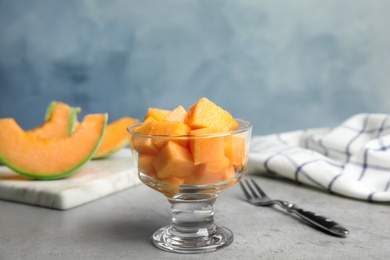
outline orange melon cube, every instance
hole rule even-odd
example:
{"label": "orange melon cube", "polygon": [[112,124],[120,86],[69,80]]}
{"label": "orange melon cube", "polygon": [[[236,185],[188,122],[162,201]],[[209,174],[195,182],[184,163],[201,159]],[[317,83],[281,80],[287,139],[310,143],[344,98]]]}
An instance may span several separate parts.
{"label": "orange melon cube", "polygon": [[183,184],[184,182],[184,178],[174,176],[170,176],[170,177],[162,179],[158,179],[157,181],[163,183],[167,185],[161,186],[159,185],[156,187],[157,189],[168,197],[169,197],[173,196],[179,192],[179,186]]}
{"label": "orange melon cube", "polygon": [[129,134],[129,139],[130,147],[131,147],[140,154],[153,154],[157,152],[158,151],[158,147],[153,143],[151,138],[136,136],[130,136]]}
{"label": "orange melon cube", "polygon": [[158,179],[158,181],[166,184],[178,186],[183,184],[184,182],[184,178],[174,176],[170,176],[170,177],[162,179]]}
{"label": "orange melon cube", "polygon": [[234,177],[235,173],[234,165],[230,164],[225,168],[224,168],[223,172],[224,172],[222,179],[225,180],[227,180],[233,177]]}
{"label": "orange melon cube", "polygon": [[193,160],[190,152],[187,148],[180,145],[172,141],[168,141],[160,150],[157,154],[153,162],[158,177],[164,179],[173,176],[179,177],[183,177],[191,174],[195,171],[196,167],[193,162]]}
{"label": "orange melon cube", "polygon": [[164,119],[164,121],[171,121],[184,122],[184,119],[187,113],[186,109],[181,105],[179,105],[179,106],[172,110]]}
{"label": "orange melon cube", "polygon": [[147,117],[138,127],[134,129],[135,134],[136,133],[139,133],[144,135],[148,135],[152,134],[153,130],[154,123],[157,121],[152,117]]}
{"label": "orange melon cube", "polygon": [[182,178],[173,176],[162,179],[158,178],[156,173],[152,174],[148,174],[148,176],[152,178],[155,181],[166,185],[156,185],[154,186],[155,188],[156,189],[164,194],[169,197],[173,196],[174,195],[179,192],[179,186],[184,183],[184,179]]}
{"label": "orange melon cube", "polygon": [[152,177],[156,174],[153,163],[153,158],[154,160],[155,155],[151,154],[140,153],[138,156],[138,167],[139,171]]}
{"label": "orange melon cube", "polygon": [[[139,153],[154,153],[158,151],[158,147],[154,144],[150,138],[146,137],[144,137],[128,134],[130,148],[134,149]],[[143,135],[150,135],[152,131],[152,122],[156,120],[151,117],[149,117],[143,121],[139,126],[135,127],[132,131]]]}
{"label": "orange melon cube", "polygon": [[[161,122],[155,121],[154,124],[152,134],[155,135],[176,136],[183,136],[188,135],[190,129],[186,124],[179,122],[175,121],[171,122],[167,121]],[[167,139],[163,137],[153,137],[153,142],[157,147],[161,148],[167,141]],[[187,143],[187,140],[183,139],[181,140],[177,140],[176,142],[181,145],[186,147]]]}
{"label": "orange melon cube", "polygon": [[187,184],[207,184],[217,182],[223,180],[225,177],[226,171],[228,167],[230,164],[230,160],[226,157],[224,157],[223,160],[210,162],[208,163],[200,164],[194,174],[185,177],[184,182]]}
{"label": "orange melon cube", "polygon": [[[210,137],[203,137],[199,136],[199,138],[195,138],[190,140],[189,145],[192,155],[195,164],[200,164],[209,162],[214,161],[221,161],[225,157],[224,146],[224,136]],[[199,129],[190,131],[190,135],[205,135],[214,133],[219,132],[219,129],[211,127],[207,128]]]}
{"label": "orange melon cube", "polygon": [[[157,121],[150,117],[148,117],[134,132],[139,133],[145,135],[154,135],[177,136],[184,136],[189,133],[190,129],[186,124],[179,122],[175,121],[171,122],[167,121]],[[159,148],[163,146],[167,142],[166,138],[157,136],[153,137],[141,137],[133,136],[133,145],[135,149],[140,152],[150,153],[155,151],[156,147]],[[181,145],[186,146],[187,142],[185,139],[176,141]]]}
{"label": "orange melon cube", "polygon": [[172,111],[163,109],[156,108],[148,108],[148,109],[145,115],[144,120],[148,118],[148,117],[152,117],[154,119],[158,121],[163,121],[166,116]]}
{"label": "orange melon cube", "polygon": [[190,130],[189,126],[181,122],[174,121],[170,122],[171,121],[165,121],[161,122],[155,121],[153,127],[152,135],[159,135],[180,136],[187,135],[191,131]]}
{"label": "orange melon cube", "polygon": [[236,166],[240,166],[244,164],[244,162],[246,154],[246,140],[244,136],[235,135],[231,135],[229,136],[225,136],[224,139],[224,148],[225,154],[230,160],[232,164]]}
{"label": "orange melon cube", "polygon": [[185,123],[191,127],[191,129],[207,128],[212,127],[218,128],[222,131],[226,131],[231,130],[238,126],[237,122],[228,111],[225,110],[218,106],[213,102],[203,97],[193,104],[189,109],[184,120]]}

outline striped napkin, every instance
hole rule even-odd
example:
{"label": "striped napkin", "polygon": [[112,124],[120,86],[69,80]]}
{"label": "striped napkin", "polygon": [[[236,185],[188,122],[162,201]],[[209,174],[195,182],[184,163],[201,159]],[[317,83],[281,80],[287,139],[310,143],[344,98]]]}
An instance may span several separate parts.
{"label": "striped napkin", "polygon": [[310,186],[348,197],[362,200],[382,202],[390,202],[390,116],[386,114],[358,114],[348,119],[340,125],[334,128],[312,129],[265,136],[253,136],[249,156],[248,173],[254,173],[267,174],[285,177]]}

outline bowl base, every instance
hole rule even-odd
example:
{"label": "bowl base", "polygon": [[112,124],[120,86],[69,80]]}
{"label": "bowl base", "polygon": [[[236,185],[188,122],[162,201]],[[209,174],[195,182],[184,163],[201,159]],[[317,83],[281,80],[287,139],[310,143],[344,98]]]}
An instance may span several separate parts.
{"label": "bowl base", "polygon": [[172,231],[172,226],[167,226],[162,228],[161,228],[154,233],[152,237],[152,243],[158,248],[167,251],[176,253],[191,254],[197,254],[211,252],[220,249],[229,245],[233,242],[234,237],[232,231],[225,227],[216,227],[213,234],[209,235],[206,231],[199,230],[196,234],[177,234],[177,232]]}

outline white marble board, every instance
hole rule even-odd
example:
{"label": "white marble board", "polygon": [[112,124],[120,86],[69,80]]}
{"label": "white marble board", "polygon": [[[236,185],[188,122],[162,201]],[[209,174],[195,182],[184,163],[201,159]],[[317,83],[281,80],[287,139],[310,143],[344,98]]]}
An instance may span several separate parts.
{"label": "white marble board", "polygon": [[20,175],[14,172],[5,166],[0,165],[0,199],[50,208],[54,209],[65,210],[84,204],[136,185],[140,183],[131,157],[131,153],[129,149],[123,149],[109,157],[97,160],[91,160],[66,178],[58,180],[31,180]]}

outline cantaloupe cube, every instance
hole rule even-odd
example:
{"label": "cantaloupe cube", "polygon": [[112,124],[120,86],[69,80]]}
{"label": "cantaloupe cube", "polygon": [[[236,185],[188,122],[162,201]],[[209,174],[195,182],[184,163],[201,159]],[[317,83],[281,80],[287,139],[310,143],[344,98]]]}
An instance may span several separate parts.
{"label": "cantaloupe cube", "polygon": [[191,174],[198,168],[194,165],[192,157],[190,152],[187,148],[180,145],[172,141],[168,141],[160,150],[157,154],[153,162],[158,177],[164,179],[173,176],[179,177],[183,177]]}
{"label": "cantaloupe cube", "polygon": [[144,120],[148,118],[149,117],[151,117],[158,121],[163,121],[166,116],[172,111],[158,108],[148,108],[148,109],[145,115]]}
{"label": "cantaloupe cube", "polygon": [[183,122],[187,112],[185,108],[181,105],[179,105],[179,106],[172,110],[164,119],[164,121],[175,121],[184,123]]}
{"label": "cantaloupe cube", "polygon": [[138,168],[141,172],[150,176],[151,177],[152,177],[157,174],[154,168],[153,160],[155,156],[156,155],[144,153],[140,153],[139,155],[138,153]]}
{"label": "cantaloupe cube", "polygon": [[170,177],[162,179],[159,179],[159,181],[166,184],[178,186],[183,184],[184,182],[184,178],[181,177],[171,176]]}
{"label": "cantaloupe cube", "polygon": [[[143,146],[141,143],[142,141],[137,137],[133,136],[134,142],[139,142],[138,146],[142,146],[142,148],[153,148],[151,144],[152,144],[160,148],[166,143],[167,139],[166,137],[158,137],[158,135],[169,136],[184,136],[188,134],[190,130],[189,126],[183,123],[175,121],[172,122],[168,121],[157,121],[150,117],[148,117],[134,132],[150,136],[149,139],[145,137],[143,141],[144,142]],[[185,147],[187,143],[187,140],[184,138],[177,142]]]}
{"label": "cantaloupe cube", "polygon": [[128,135],[129,139],[129,143],[131,148],[136,150],[139,153],[154,153],[158,151],[158,147],[153,143],[151,138],[148,137],[148,135],[152,134],[153,130],[153,126],[156,121],[153,117],[147,117],[141,124],[132,130],[135,134],[136,133],[146,136],[139,136],[130,134]]}
{"label": "cantaloupe cube", "polygon": [[234,165],[230,164],[225,168],[224,168],[223,172],[224,172],[222,179],[225,180],[227,180],[233,177],[234,177],[235,173]]}
{"label": "cantaloupe cube", "polygon": [[171,197],[178,193],[180,188],[178,187],[184,183],[184,179],[180,177],[172,176],[170,176],[170,177],[162,179],[158,179],[159,182],[166,184],[167,185],[160,185],[156,186],[157,190],[158,190],[164,194],[168,197]]}
{"label": "cantaloupe cube", "polygon": [[133,130],[133,132],[145,135],[149,135],[152,134],[153,130],[154,124],[156,121],[153,117],[147,117],[142,123]]}
{"label": "cantaloupe cube", "polygon": [[[190,129],[186,124],[179,122],[175,121],[171,122],[168,121],[160,122],[155,121],[154,124],[152,134],[154,135],[175,136],[185,136],[189,134]],[[153,137],[153,142],[157,147],[161,147],[167,142],[167,138],[163,137],[160,137],[156,136],[158,137]],[[186,146],[188,141],[184,138],[180,139],[177,139],[176,142],[182,146]]]}
{"label": "cantaloupe cube", "polygon": [[159,149],[152,141],[152,139],[148,137],[142,137],[133,135],[129,137],[129,142],[131,147],[139,153],[142,154],[152,154],[156,153]]}
{"label": "cantaloupe cube", "polygon": [[154,135],[163,135],[176,136],[180,136],[187,135],[190,131],[190,130],[189,126],[181,122],[173,121],[172,122],[168,121],[159,122],[155,121],[152,133]]}
{"label": "cantaloupe cube", "polygon": [[231,130],[238,126],[237,122],[228,111],[225,110],[218,106],[213,102],[208,99],[203,97],[201,98],[191,106],[187,112],[184,122],[189,125],[191,129],[195,129],[213,127],[218,128],[222,131],[226,131]]}
{"label": "cantaloupe cube", "polygon": [[244,162],[246,154],[246,140],[244,136],[236,135],[230,135],[224,137],[224,148],[225,154],[230,160],[232,164],[236,166],[240,166],[244,164]]}
{"label": "cantaloupe cube", "polygon": [[226,170],[228,170],[228,166],[230,165],[230,160],[226,157],[224,157],[223,160],[200,164],[194,174],[186,176],[184,180],[185,184],[208,184],[220,181],[224,179],[225,178]]}
{"label": "cantaloupe cube", "polygon": [[201,164],[213,161],[220,161],[225,157],[224,152],[224,136],[210,137],[203,137],[200,135],[204,135],[213,134],[219,132],[219,128],[208,127],[210,128],[206,128],[194,130],[190,130],[190,135],[199,136],[199,138],[194,138],[190,140],[189,145],[193,159],[195,164]]}

